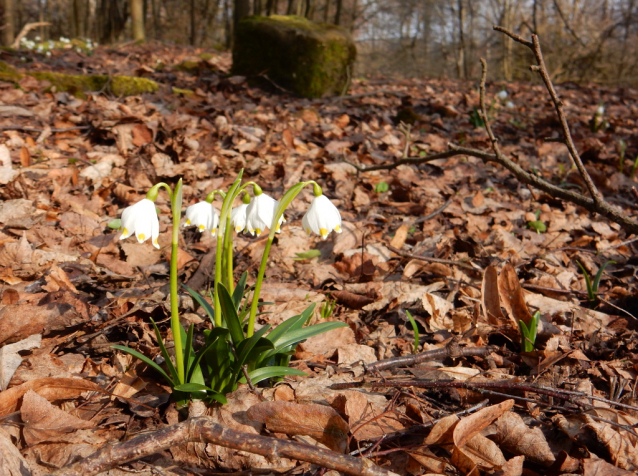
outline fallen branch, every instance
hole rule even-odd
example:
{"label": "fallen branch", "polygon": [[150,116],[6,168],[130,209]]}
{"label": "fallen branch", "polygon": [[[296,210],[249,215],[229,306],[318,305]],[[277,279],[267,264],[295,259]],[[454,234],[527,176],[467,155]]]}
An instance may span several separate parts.
{"label": "fallen branch", "polygon": [[16,37],[10,48],[18,49],[21,39],[27,35],[30,31],[36,28],[45,26],[49,26],[52,24],[48,22],[36,22],[32,23],[27,23],[22,29]]}
{"label": "fallen branch", "polygon": [[484,357],[493,352],[497,352],[498,348],[494,346],[480,347],[459,347],[457,342],[455,345],[448,345],[444,348],[423,352],[419,354],[389,358],[366,365],[366,372],[374,372],[399,367],[403,367],[420,363],[432,360],[438,360],[448,358],[457,358],[473,356],[477,356]]}
{"label": "fallen branch", "polygon": [[494,134],[489,123],[485,101],[485,88],[487,73],[487,66],[485,60],[481,58],[482,68],[482,75],[480,85],[480,112],[493,149],[493,154],[484,151],[448,144],[451,150],[423,158],[419,157],[409,157],[395,162],[391,164],[363,167],[352,164],[358,171],[363,172],[392,169],[404,164],[416,165],[440,158],[447,158],[462,155],[475,157],[486,163],[493,162],[501,165],[510,171],[521,182],[532,186],[553,196],[580,206],[592,213],[597,213],[622,226],[627,232],[638,234],[638,221],[628,216],[626,212],[606,201],[593,182],[585,167],[572,139],[566,117],[563,110],[563,103],[558,97],[546,68],[543,57],[538,37],[533,34],[531,42],[499,26],[495,26],[494,29],[505,34],[517,42],[531,49],[536,59],[537,64],[530,67],[532,71],[539,73],[552,100],[561,125],[562,138],[561,142],[565,144],[571,157],[583,180],[591,198],[557,186],[537,175],[526,171],[511,159],[503,154],[498,144],[498,140]]}
{"label": "fallen branch", "polygon": [[387,243],[384,245],[391,251],[403,257],[419,260],[420,261],[437,263],[444,264],[461,267],[467,269],[475,271],[480,271],[483,269],[480,267],[475,267],[468,263],[469,262],[451,260],[417,255],[405,252],[398,249]]}
{"label": "fallen branch", "polygon": [[354,476],[396,476],[395,474],[377,466],[369,460],[346,455],[311,445],[236,431],[215,423],[209,417],[196,417],[151,433],[139,436],[128,441],[105,447],[80,461],[57,471],[50,476],[91,476],[108,470],[126,462],[141,458],[177,445],[193,442],[203,442],[270,457],[274,456],[309,462],[330,469]]}

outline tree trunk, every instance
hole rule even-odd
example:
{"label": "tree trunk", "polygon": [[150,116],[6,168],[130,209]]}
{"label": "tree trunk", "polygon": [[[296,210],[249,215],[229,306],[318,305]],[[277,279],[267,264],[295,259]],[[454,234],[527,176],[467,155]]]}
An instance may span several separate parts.
{"label": "tree trunk", "polygon": [[465,79],[466,75],[465,76],[466,67],[465,69],[466,56],[465,33],[464,29],[465,19],[465,11],[464,4],[463,0],[457,0],[457,9],[459,28],[459,46],[457,60],[457,76],[461,79]]}
{"label": "tree trunk", "polygon": [[134,41],[142,43],[145,42],[144,19],[143,0],[130,0],[131,6],[132,33]]}
{"label": "tree trunk", "polygon": [[234,0],[234,5],[233,20],[235,28],[241,20],[245,17],[250,15],[250,4],[249,0]]}
{"label": "tree trunk", "polygon": [[196,46],[196,38],[197,34],[196,27],[196,9],[195,0],[190,0],[190,42],[191,46]]}
{"label": "tree trunk", "polygon": [[16,34],[15,31],[15,21],[14,0],[3,0],[4,14],[4,22],[3,22],[6,26],[2,31],[3,44],[7,46],[11,45],[13,42]]}
{"label": "tree trunk", "polygon": [[341,19],[342,8],[343,4],[343,0],[336,0],[336,10],[334,20],[334,24],[336,25],[340,25]]}

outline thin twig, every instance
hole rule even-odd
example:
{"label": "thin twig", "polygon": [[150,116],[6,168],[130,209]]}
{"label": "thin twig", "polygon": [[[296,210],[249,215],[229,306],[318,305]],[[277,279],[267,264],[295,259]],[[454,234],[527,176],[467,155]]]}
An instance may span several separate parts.
{"label": "thin twig", "polygon": [[448,345],[444,348],[427,351],[416,355],[410,355],[390,358],[369,364],[365,367],[367,372],[375,372],[388,369],[413,365],[427,361],[434,360],[438,360],[448,358],[457,358],[473,356],[477,356],[484,357],[489,354],[498,350],[498,347],[493,346],[483,347],[459,347],[457,342],[456,345]]}
{"label": "thin twig", "polygon": [[391,170],[401,165],[408,164],[417,165],[440,159],[450,158],[461,154],[453,150],[447,151],[423,157],[407,157],[388,164],[377,165],[364,167],[354,163],[346,162],[354,167],[360,172],[367,172],[379,170]]}
{"label": "thin twig", "polygon": [[389,244],[385,244],[386,247],[393,252],[403,257],[414,259],[422,261],[429,262],[445,264],[456,266],[477,271],[482,270],[480,266],[475,267],[465,262],[461,261],[457,261],[424,256],[411,254],[400,250],[396,248]]}
{"label": "thin twig", "polygon": [[452,203],[454,199],[450,198],[439,208],[429,214],[414,221],[413,224],[419,224],[423,222],[425,222],[433,218],[441,213]]}
{"label": "thin twig", "polygon": [[311,445],[232,430],[214,422],[208,417],[197,417],[132,439],[115,445],[106,446],[78,462],[54,472],[52,476],[91,476],[108,470],[129,461],[136,460],[165,449],[190,442],[203,442],[270,457],[276,456],[313,463],[324,467],[355,476],[392,476],[396,474],[372,464],[370,460],[353,457]]}

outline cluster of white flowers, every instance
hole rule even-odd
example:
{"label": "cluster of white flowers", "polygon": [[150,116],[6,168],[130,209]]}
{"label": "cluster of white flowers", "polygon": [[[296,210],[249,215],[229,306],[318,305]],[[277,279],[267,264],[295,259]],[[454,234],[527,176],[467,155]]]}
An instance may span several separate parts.
{"label": "cluster of white flowers", "polygon": [[25,37],[22,37],[20,41],[20,46],[26,49],[27,49],[31,50],[35,48],[36,44],[34,41],[30,40]]}
{"label": "cluster of white flowers", "polygon": [[[237,233],[246,231],[252,235],[260,236],[263,231],[272,224],[277,207],[279,202],[266,194],[262,193],[253,197],[249,204],[243,203],[231,210],[231,224]],[[127,208],[123,211],[121,221],[122,240],[135,234],[140,244],[150,237],[154,246],[158,249],[159,222],[153,201],[146,198]],[[302,220],[302,225],[308,236],[313,232],[321,236],[325,240],[331,231],[342,233],[340,212],[328,198],[322,194],[314,197],[310,206]],[[219,225],[219,216],[217,211],[209,201],[202,201],[188,207],[185,214],[186,220],[184,226],[196,226],[200,232],[208,231],[214,233]],[[282,215],[276,232],[280,231],[279,226],[285,221]]]}
{"label": "cluster of white flowers", "polygon": [[[35,41],[31,40],[25,37],[21,38],[20,43],[20,47],[29,50],[34,50],[39,53],[44,53],[48,56],[50,56],[50,50],[53,50],[57,48],[68,48],[72,47],[70,38],[60,37],[58,41],[49,40],[45,42],[41,42],[41,38],[38,36],[34,36]],[[96,41],[95,43],[90,39],[86,39],[84,42],[86,49],[91,50],[99,45]],[[83,48],[76,45],[75,49],[78,53],[82,52]]]}

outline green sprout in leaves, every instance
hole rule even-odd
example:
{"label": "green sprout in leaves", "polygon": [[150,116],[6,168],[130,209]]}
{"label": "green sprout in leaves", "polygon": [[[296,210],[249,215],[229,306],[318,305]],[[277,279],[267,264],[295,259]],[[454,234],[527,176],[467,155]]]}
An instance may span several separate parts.
{"label": "green sprout in leaves", "polygon": [[589,274],[582,264],[578,260],[577,263],[584,275],[586,283],[588,296],[589,300],[593,302],[597,300],[597,295],[599,288],[600,281],[603,273],[605,269],[608,264],[616,264],[614,260],[609,260],[602,265],[599,269],[594,278],[593,283]]}
{"label": "green sprout in leaves", "polygon": [[375,192],[378,193],[383,193],[388,191],[389,190],[389,186],[387,182],[379,182],[375,187]]}
{"label": "green sprout in leaves", "polygon": [[540,312],[536,311],[532,317],[532,319],[529,324],[529,326],[525,324],[525,322],[519,319],[519,328],[521,335],[521,348],[522,352],[533,352],[537,333],[537,329],[540,318]]}
{"label": "green sprout in leaves", "polygon": [[417,324],[410,312],[406,309],[406,314],[411,325],[414,333],[414,341],[413,354],[416,354],[418,351],[420,336]]}
{"label": "green sprout in leaves", "polygon": [[329,297],[325,303],[321,306],[320,310],[320,314],[322,319],[327,319],[331,317],[332,316],[336,306],[336,301],[332,301]]}

